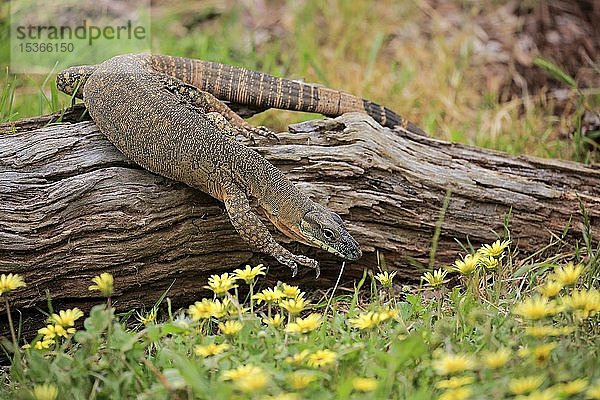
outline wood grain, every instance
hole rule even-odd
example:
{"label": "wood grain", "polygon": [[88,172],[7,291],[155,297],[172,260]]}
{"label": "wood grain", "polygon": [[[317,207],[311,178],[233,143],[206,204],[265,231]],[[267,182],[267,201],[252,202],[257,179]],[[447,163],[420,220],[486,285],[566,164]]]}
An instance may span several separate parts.
{"label": "wood grain", "polygon": [[[130,162],[107,141],[91,121],[43,126],[56,117],[47,116],[3,126],[0,136],[0,273],[21,273],[29,285],[11,297],[11,303],[22,312],[25,333],[39,326],[40,312],[36,308],[46,309],[47,296],[51,296],[55,308],[78,307],[85,309],[101,300],[87,289],[93,276],[106,271],[115,275],[116,292],[112,302],[121,310],[150,305],[174,282],[168,294],[178,306],[197,300],[210,274],[228,271],[245,264],[263,262],[271,267],[268,280],[299,284],[305,289],[330,286],[337,275],[342,261],[327,253],[295,243],[277,233],[275,237],[293,251],[316,258],[322,264],[322,277],[315,282],[312,271],[303,271],[293,279],[287,269],[260,254],[255,254],[236,236],[221,203],[198,191],[144,170]],[[435,265],[451,264],[460,249],[454,238],[474,244],[490,243],[503,235],[504,222],[510,212],[511,238],[523,255],[538,250],[570,226],[564,240],[575,241],[581,237],[582,223],[579,201],[588,209],[595,236],[600,232],[600,169],[571,162],[514,156],[386,129],[364,114],[349,113],[335,119],[315,120],[289,127],[291,132],[281,133],[279,143],[260,138],[254,147],[314,199],[339,213],[363,248],[364,257],[346,266],[345,283],[361,276],[365,269],[376,269],[381,260],[403,280],[415,280],[421,273],[416,264],[428,265],[432,238],[448,188],[452,191],[439,239]],[[69,111],[63,120],[75,121],[75,111]]]}

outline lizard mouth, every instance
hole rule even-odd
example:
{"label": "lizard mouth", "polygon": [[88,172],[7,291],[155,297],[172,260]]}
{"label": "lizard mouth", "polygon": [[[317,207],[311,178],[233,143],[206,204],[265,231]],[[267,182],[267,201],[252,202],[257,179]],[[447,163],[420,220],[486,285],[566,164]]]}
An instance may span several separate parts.
{"label": "lizard mouth", "polygon": [[362,251],[357,247],[351,251],[349,251],[345,254],[333,247],[323,243],[319,244],[319,246],[322,249],[339,257],[347,260],[352,261],[356,260],[362,256]]}
{"label": "lizard mouth", "polygon": [[300,228],[295,226],[291,227],[284,224],[277,220],[272,220],[275,226],[288,237],[299,242],[310,246],[319,248],[346,260],[353,261],[358,259],[362,256],[362,252],[357,242],[346,232],[342,232],[342,238],[334,245],[330,244],[319,239],[303,233]]}
{"label": "lizard mouth", "polygon": [[354,261],[358,259],[362,256],[362,252],[358,244],[350,235],[346,233],[341,241],[337,243],[337,247],[332,246],[325,242],[315,239],[304,238],[308,240],[312,246],[318,247],[341,258],[351,261]]}

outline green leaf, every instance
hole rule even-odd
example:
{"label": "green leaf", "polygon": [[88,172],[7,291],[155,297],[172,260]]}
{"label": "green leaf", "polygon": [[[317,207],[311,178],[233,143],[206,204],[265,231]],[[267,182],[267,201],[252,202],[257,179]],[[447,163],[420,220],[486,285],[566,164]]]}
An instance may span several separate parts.
{"label": "green leaf", "polygon": [[577,90],[577,84],[574,78],[572,77],[565,71],[555,64],[550,61],[542,57],[538,57],[534,60],[534,64],[542,69],[547,72],[550,76],[559,81],[566,84],[572,88]]}

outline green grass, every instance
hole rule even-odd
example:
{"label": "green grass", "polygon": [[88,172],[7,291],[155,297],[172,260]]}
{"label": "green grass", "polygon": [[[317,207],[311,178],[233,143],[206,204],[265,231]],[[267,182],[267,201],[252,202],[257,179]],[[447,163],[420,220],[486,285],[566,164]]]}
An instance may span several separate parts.
{"label": "green grass", "polygon": [[[444,15],[413,2],[380,1],[376,2],[326,1],[289,2],[284,5],[267,4],[265,10],[235,2],[197,1],[185,0],[175,5],[160,1],[154,3],[152,10],[152,48],[154,52],[219,61],[296,79],[302,79],[345,90],[388,106],[440,138],[501,150],[514,154],[525,154],[589,162],[597,160],[596,144],[581,133],[581,117],[584,110],[600,107],[600,89],[579,90],[574,84],[574,80],[549,60],[539,63],[540,74],[548,73],[571,90],[563,114],[554,115],[554,101],[543,92],[505,102],[498,102],[497,85],[490,83],[490,75],[479,55],[473,50],[479,28],[473,21],[458,25],[447,20]],[[53,92],[53,76],[11,76],[2,87],[15,93],[13,102],[5,102],[0,111],[5,121],[55,111],[71,103],[68,96]],[[314,115],[271,110],[253,118],[250,122],[268,126],[275,130],[285,130],[288,124],[317,117]],[[7,25],[8,5],[2,4],[0,10],[0,56],[0,65],[8,65]],[[479,12],[481,6],[477,2],[462,4],[466,14]],[[490,2],[488,7],[499,7],[496,3]]]}
{"label": "green grass", "polygon": [[[330,293],[299,294],[297,287],[272,288],[288,294],[270,304],[247,295],[249,284],[228,274],[212,276],[208,283],[216,294],[181,310],[173,310],[168,299],[143,315],[116,315],[109,303],[95,306],[86,317],[82,327],[56,337],[56,327],[71,328],[78,313],[73,310],[49,317],[48,326],[26,349],[17,347],[10,369],[4,372],[1,398],[42,398],[40,392],[56,393],[59,399],[119,398],[154,399],[221,399],[240,398],[263,399],[461,399],[465,398],[600,399],[600,292],[598,288],[598,243],[586,244],[566,255],[564,243],[554,242],[534,256],[517,262],[518,249],[495,244],[464,259],[466,265],[471,257],[480,258],[470,273],[460,261],[455,264],[466,273],[439,271],[437,277],[425,275],[421,287],[400,288],[393,284],[393,274],[365,275],[349,296]],[[104,276],[93,281],[109,295],[113,283]],[[261,281],[252,278],[250,292],[264,299]],[[521,394],[514,386],[527,377],[535,383]],[[558,293],[544,292],[547,282],[558,282]],[[12,354],[15,347],[10,341],[2,343],[7,354]],[[278,326],[264,322],[278,315],[282,317]],[[239,327],[227,333],[226,321]]]}

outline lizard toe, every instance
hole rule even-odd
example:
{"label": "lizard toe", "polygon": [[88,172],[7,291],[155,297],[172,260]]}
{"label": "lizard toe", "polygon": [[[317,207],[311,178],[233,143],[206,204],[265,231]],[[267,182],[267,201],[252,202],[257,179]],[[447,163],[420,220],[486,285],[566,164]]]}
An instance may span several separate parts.
{"label": "lizard toe", "polygon": [[258,130],[260,135],[265,137],[268,139],[278,141],[280,140],[278,136],[272,131],[266,127],[264,126],[258,126],[257,129]]}
{"label": "lizard toe", "polygon": [[292,273],[292,277],[296,277],[298,270],[298,266],[296,262],[292,261],[288,261],[286,264],[291,268]]}
{"label": "lizard toe", "polygon": [[294,259],[300,265],[315,269],[319,274],[319,263],[315,260],[305,256],[301,255],[296,255],[295,254]]}

